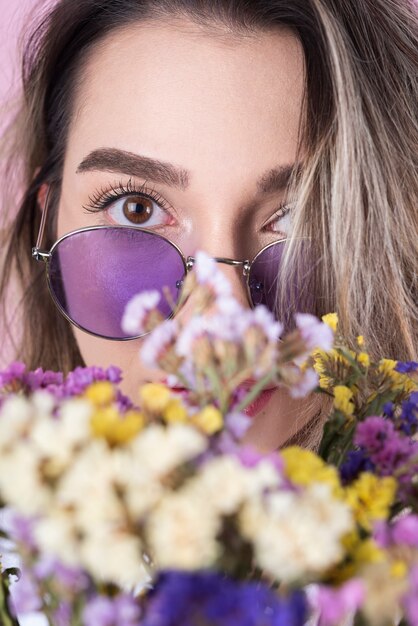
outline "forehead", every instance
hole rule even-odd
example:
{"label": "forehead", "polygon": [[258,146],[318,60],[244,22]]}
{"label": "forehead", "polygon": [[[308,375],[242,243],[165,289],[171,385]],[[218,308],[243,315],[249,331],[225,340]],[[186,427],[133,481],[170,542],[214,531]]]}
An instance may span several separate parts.
{"label": "forehead", "polygon": [[67,150],[70,160],[78,163],[90,151],[100,147],[113,147],[179,164],[193,171],[208,170],[215,176],[225,176],[225,166],[233,181],[234,171],[248,174],[256,166],[260,171],[271,165],[292,162],[296,149],[304,83],[304,64],[302,47],[297,37],[287,29],[262,32],[243,38],[217,39],[185,22],[179,27],[158,23],[134,24],[128,28],[114,32],[94,47],[84,65],[75,103]]}

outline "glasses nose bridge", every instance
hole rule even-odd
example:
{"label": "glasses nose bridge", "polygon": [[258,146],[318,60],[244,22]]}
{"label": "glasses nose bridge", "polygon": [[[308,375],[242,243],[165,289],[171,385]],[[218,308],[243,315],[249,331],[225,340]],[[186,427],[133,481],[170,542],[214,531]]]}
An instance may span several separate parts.
{"label": "glasses nose bridge", "polygon": [[[247,277],[250,271],[251,263],[248,259],[246,260],[241,260],[233,259],[225,257],[213,257],[213,260],[217,263],[224,264],[233,267],[242,267],[242,272],[244,277]],[[189,256],[186,261],[186,267],[188,272],[192,270],[194,266],[195,262],[195,257]]]}

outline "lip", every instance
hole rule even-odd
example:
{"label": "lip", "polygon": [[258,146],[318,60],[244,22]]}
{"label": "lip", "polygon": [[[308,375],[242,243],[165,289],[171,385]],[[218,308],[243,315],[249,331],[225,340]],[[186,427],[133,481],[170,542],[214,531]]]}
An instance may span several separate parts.
{"label": "lip", "polygon": [[273,394],[276,388],[270,388],[272,389],[267,389],[260,393],[261,394],[242,411],[247,415],[252,418],[254,417],[266,407],[270,401]]}
{"label": "lip", "polygon": [[[263,390],[243,411],[247,416],[253,418],[266,407],[275,391],[277,390],[277,385]],[[164,384],[168,385],[173,392],[185,395],[190,391],[182,386],[177,386],[169,385],[167,379],[164,379]],[[255,380],[245,380],[239,387],[240,389],[249,390],[253,387],[256,382]]]}

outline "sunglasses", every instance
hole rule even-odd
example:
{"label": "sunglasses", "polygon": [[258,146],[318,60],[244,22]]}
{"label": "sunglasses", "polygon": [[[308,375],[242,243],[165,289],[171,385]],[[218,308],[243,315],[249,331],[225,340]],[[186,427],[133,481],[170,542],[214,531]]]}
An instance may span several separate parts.
{"label": "sunglasses", "polygon": [[[36,246],[32,250],[32,258],[45,263],[47,283],[53,300],[61,314],[76,327],[92,335],[112,340],[121,341],[136,339],[144,335],[129,336],[123,331],[121,324],[125,307],[134,296],[144,291],[157,290],[162,295],[158,308],[164,318],[171,318],[180,299],[182,286],[186,275],[192,270],[195,260],[192,256],[185,257],[179,247],[165,237],[145,228],[125,226],[95,226],[82,228],[66,234],[55,242],[49,251],[42,250],[41,245],[45,228],[48,198],[43,212]],[[216,257],[216,262],[241,268],[247,289],[248,300],[252,307],[263,303],[273,314],[276,310],[278,275],[287,238],[283,238],[267,245],[260,250],[251,261]]]}

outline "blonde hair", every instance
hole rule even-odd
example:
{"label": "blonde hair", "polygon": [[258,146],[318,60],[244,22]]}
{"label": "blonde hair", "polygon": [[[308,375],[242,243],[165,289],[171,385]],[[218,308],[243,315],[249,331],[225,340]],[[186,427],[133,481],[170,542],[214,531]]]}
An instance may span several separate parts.
{"label": "blonde hair", "polygon": [[[315,289],[315,313],[338,312],[341,330],[350,344],[359,333],[363,334],[371,354],[407,360],[416,358],[418,330],[418,170],[417,166],[418,144],[418,17],[415,3],[404,0],[250,0],[104,0],[60,0],[40,21],[27,40],[23,61],[23,100],[12,131],[14,148],[7,162],[8,173],[19,172],[25,188],[17,214],[8,213],[9,224],[4,236],[5,255],[0,291],[3,306],[13,275],[19,280],[22,296],[20,305],[23,333],[16,347],[16,355],[30,366],[68,371],[83,361],[68,323],[56,311],[48,295],[42,269],[30,258],[41,218],[36,196],[44,182],[54,185],[53,205],[57,206],[73,95],[88,51],[112,30],[143,20],[165,20],[186,16],[208,31],[225,37],[255,35],[258,31],[286,26],[298,34],[304,50],[306,73],[305,114],[301,122],[300,163],[304,166],[291,184],[291,193],[298,199],[294,225],[295,238],[289,249],[282,271],[288,276],[300,269],[301,250],[298,242],[310,239],[316,262],[311,284]],[[55,219],[47,227],[47,246],[55,240]]]}

